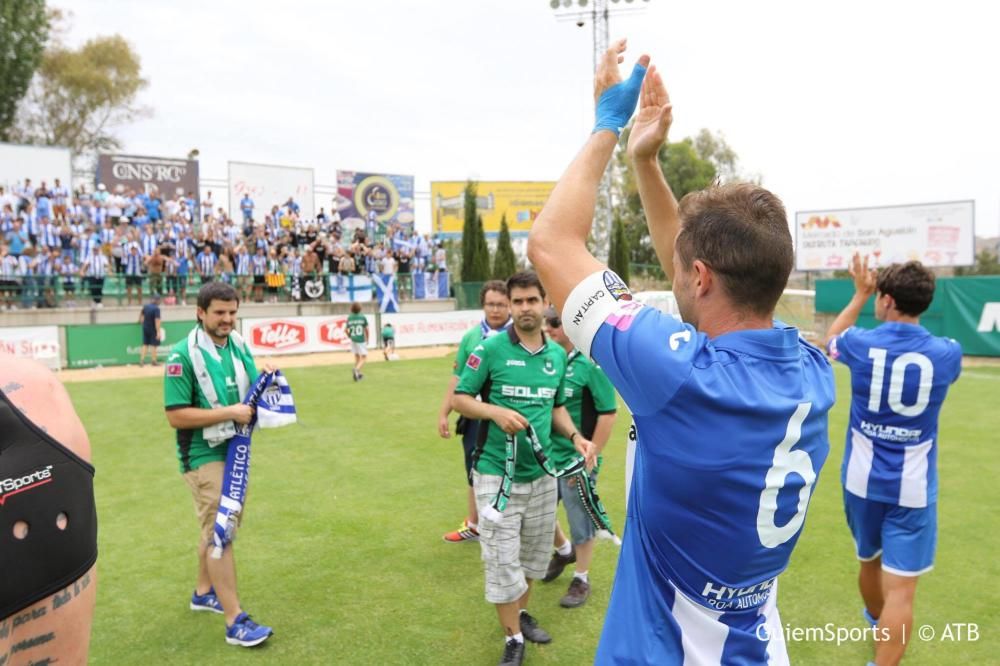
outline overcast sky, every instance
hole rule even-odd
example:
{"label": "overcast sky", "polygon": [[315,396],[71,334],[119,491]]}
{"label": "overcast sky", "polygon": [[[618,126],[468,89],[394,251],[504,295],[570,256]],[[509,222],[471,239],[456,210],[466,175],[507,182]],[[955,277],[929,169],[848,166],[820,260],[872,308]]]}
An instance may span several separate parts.
{"label": "overcast sky", "polygon": [[[203,177],[226,179],[228,160],[314,167],[316,185],[336,185],[336,169],[414,174],[418,192],[427,192],[431,180],[556,180],[592,127],[592,28],[557,19],[547,0],[368,0],[344,1],[264,0],[49,0],[74,14],[68,40],[75,45],[94,35],[121,33],[135,46],[149,85],[140,98],[155,114],[121,131],[127,153],[182,157],[197,146]],[[947,2],[767,2],[684,0],[639,0],[610,6],[644,8],[638,13],[611,15],[611,38],[629,37],[628,63],[645,51],[660,68],[674,103],[673,140],[706,128],[724,133],[746,172],[756,174],[795,211],[975,199],[977,235],[1000,235],[1000,44],[993,4],[963,0]],[[418,226],[429,225],[429,199],[418,196]]]}

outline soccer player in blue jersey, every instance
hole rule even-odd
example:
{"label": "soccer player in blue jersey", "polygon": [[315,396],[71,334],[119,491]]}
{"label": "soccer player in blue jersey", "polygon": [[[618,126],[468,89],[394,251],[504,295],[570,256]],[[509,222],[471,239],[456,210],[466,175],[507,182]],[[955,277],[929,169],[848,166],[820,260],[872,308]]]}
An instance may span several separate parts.
{"label": "soccer player in blue jersey", "polygon": [[[633,413],[637,442],[622,550],[595,663],[604,664],[710,665],[788,663],[777,607],[777,577],[786,567],[802,528],[815,481],[828,454],[827,413],[834,400],[833,370],[822,352],[804,341],[796,330],[772,319],[793,264],[793,250],[784,207],[776,196],[753,183],[712,187],[675,201],[658,162],[672,119],[672,106],[659,74],[644,55],[625,82],[618,73],[626,43],[622,39],[606,53],[596,75],[597,126],[554,189],[530,233],[528,253],[555,305],[561,309],[563,326],[570,339],[601,366]],[[672,283],[684,323],[633,300],[626,284],[586,250],[598,185],[618,141],[618,132],[628,123],[641,92],[642,104],[627,145],[655,250]]]}
{"label": "soccer player in blue jersey", "polygon": [[[913,601],[918,577],[933,567],[936,533],[938,415],[949,387],[960,375],[962,351],[957,341],[933,336],[919,324],[920,315],[931,305],[936,284],[933,273],[916,261],[892,265],[878,273],[868,268],[868,257],[854,256],[850,271],[855,283],[855,295],[831,325],[825,340],[830,357],[850,367],[852,381],[852,399],[842,472],[845,512],[860,562],[859,584],[866,620],[888,634],[888,639],[876,642],[875,663],[879,666],[898,664],[905,650],[906,632],[913,624]],[[876,318],[885,322],[871,331],[854,327],[862,308],[874,292]]]}

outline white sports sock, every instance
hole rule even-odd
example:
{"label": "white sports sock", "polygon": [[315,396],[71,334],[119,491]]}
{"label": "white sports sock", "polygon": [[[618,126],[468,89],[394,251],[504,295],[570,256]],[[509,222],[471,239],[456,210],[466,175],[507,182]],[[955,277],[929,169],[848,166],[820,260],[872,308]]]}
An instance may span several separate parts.
{"label": "white sports sock", "polygon": [[586,583],[589,583],[588,575],[588,571],[579,572],[581,571],[576,571],[574,574],[574,578],[577,578],[581,580]]}
{"label": "white sports sock", "polygon": [[572,551],[572,547],[571,543],[567,540],[560,546],[556,547],[556,552],[561,556],[565,557],[569,556]]}
{"label": "white sports sock", "polygon": [[466,526],[471,529],[475,531],[478,531],[478,523],[475,523],[467,520],[466,522]]}
{"label": "white sports sock", "polygon": [[519,643],[524,643],[524,639],[523,635],[520,631],[519,633],[513,635],[505,638],[505,643],[512,639]]}

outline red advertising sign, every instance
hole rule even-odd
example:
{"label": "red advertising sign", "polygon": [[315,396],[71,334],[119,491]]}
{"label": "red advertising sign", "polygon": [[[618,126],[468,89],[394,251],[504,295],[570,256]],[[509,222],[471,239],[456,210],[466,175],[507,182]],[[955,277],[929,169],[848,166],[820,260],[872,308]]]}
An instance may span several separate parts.
{"label": "red advertising sign", "polygon": [[307,328],[303,325],[292,321],[274,320],[260,323],[253,326],[250,331],[250,338],[253,346],[269,350],[290,350],[305,345],[307,341]]}

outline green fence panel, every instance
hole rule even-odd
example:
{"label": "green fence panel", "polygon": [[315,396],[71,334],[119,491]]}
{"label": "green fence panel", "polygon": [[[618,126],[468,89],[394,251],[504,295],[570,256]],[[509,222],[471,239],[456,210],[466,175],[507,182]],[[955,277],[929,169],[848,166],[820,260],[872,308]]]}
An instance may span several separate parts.
{"label": "green fence panel", "polygon": [[[979,277],[952,277],[937,278],[935,296],[930,307],[921,317],[921,324],[933,334],[952,338],[961,343],[965,354],[989,356],[1000,356],[1000,276]],[[816,311],[831,314],[840,313],[854,294],[853,280],[842,279],[838,280],[819,280],[816,284]],[[873,299],[868,300],[858,320],[858,325],[864,328],[873,328],[880,323],[874,317]]]}
{"label": "green fence panel", "polygon": [[473,309],[480,309],[479,295],[483,282],[461,282],[454,285],[457,307],[460,310]]}
{"label": "green fence panel", "polygon": [[[65,326],[68,368],[80,368],[132,364],[138,364],[142,340],[141,326],[137,324],[81,325]],[[161,361],[165,354],[165,350],[188,334],[197,322],[193,321],[160,322],[166,333],[166,339],[161,345]]]}

